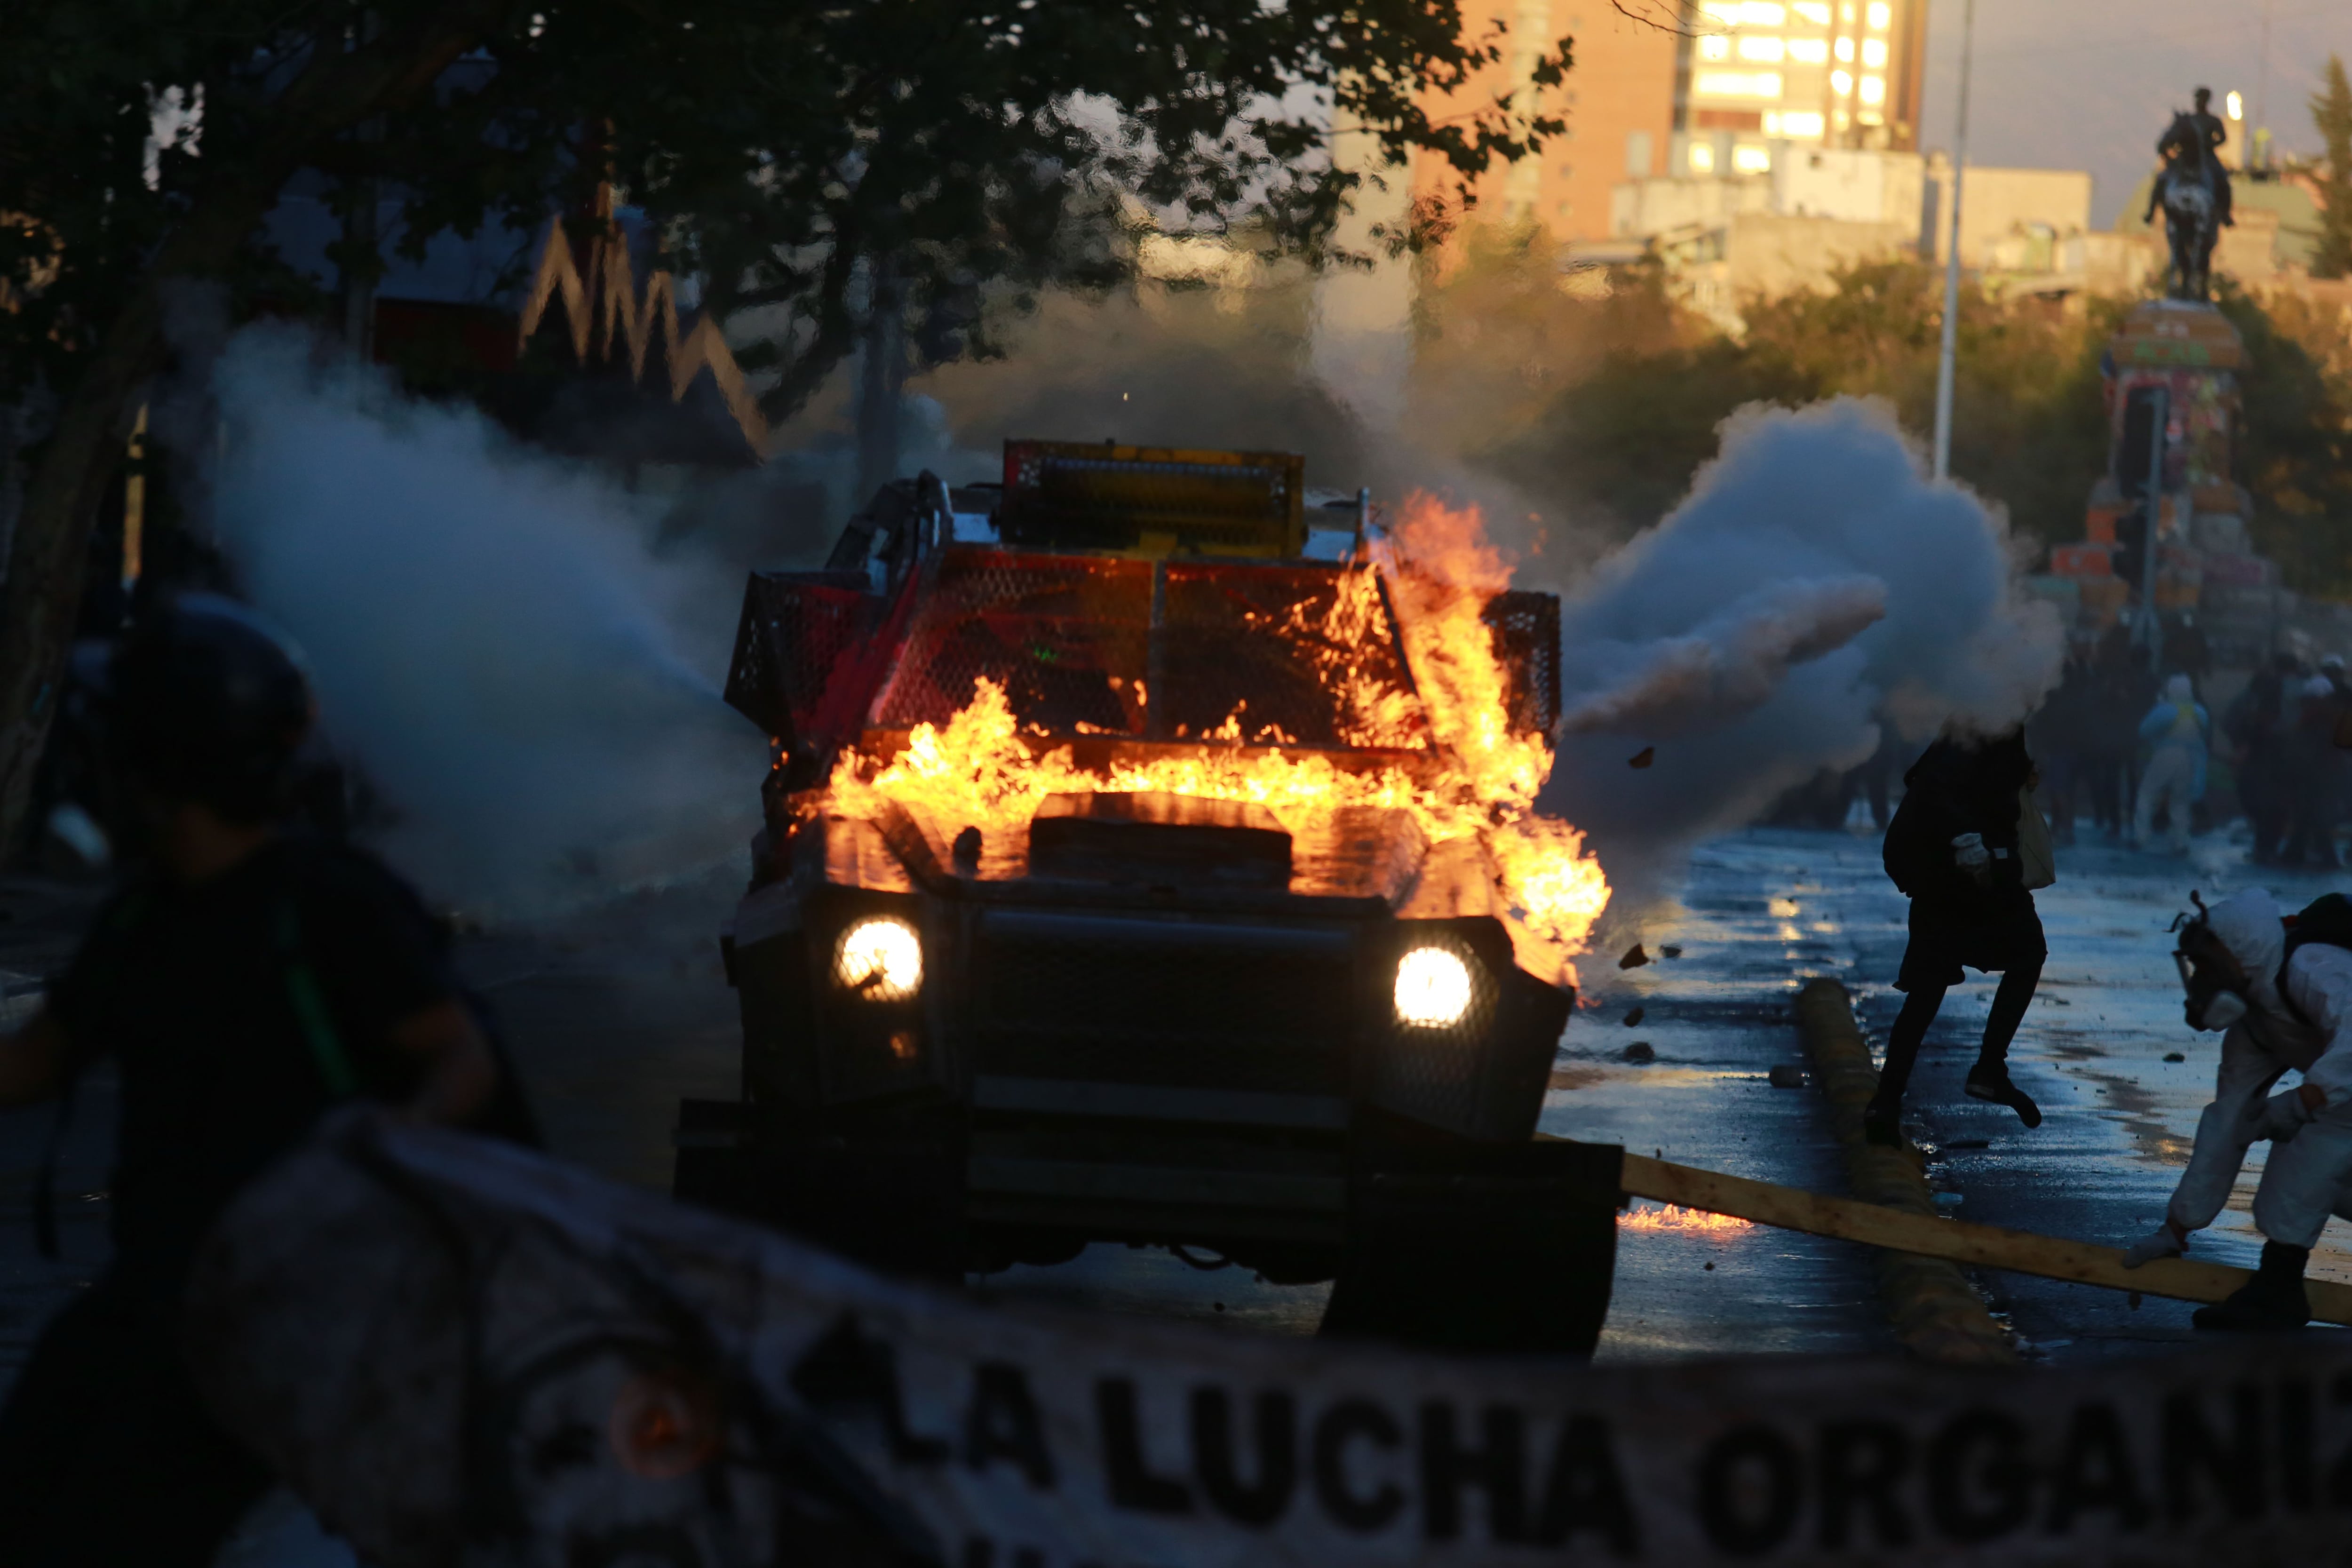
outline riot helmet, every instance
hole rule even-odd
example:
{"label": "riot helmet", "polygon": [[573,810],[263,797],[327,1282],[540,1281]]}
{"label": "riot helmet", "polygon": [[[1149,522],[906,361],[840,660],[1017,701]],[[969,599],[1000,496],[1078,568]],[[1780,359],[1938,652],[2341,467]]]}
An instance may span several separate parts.
{"label": "riot helmet", "polygon": [[139,792],[166,801],[200,804],[231,822],[261,823],[285,815],[292,800],[316,710],[305,661],[292,641],[251,609],[217,595],[190,592],[143,612],[119,640],[86,657],[78,670],[110,770]]}

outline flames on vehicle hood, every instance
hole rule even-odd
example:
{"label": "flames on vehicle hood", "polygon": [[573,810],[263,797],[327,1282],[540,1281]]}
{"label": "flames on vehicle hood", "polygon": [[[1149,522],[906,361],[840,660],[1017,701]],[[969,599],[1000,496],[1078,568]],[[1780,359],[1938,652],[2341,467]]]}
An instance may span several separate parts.
{"label": "flames on vehicle hood", "polygon": [[[976,676],[971,700],[943,723],[914,723],[895,754],[872,744],[845,750],[827,783],[795,803],[805,815],[874,818],[895,805],[923,820],[945,839],[976,828],[986,846],[1024,840],[1031,819],[1048,796],[1092,792],[1160,793],[1256,804],[1296,835],[1326,834],[1345,808],[1385,808],[1409,816],[1438,860],[1450,846],[1478,846],[1526,967],[1565,984],[1609,898],[1608,883],[1578,829],[1536,809],[1554,758],[1549,736],[1512,723],[1511,675],[1484,612],[1510,584],[1510,562],[1486,537],[1479,512],[1414,494],[1393,529],[1370,536],[1328,604],[1255,616],[1252,629],[1278,635],[1331,697],[1337,736],[1356,752],[1300,747],[1292,736],[1237,701],[1222,723],[1167,743],[1097,748],[1088,756],[1018,714],[1003,680]],[[1385,622],[1383,595],[1396,623],[1409,672],[1372,654],[1372,629]],[[1129,699],[1148,706],[1149,687],[1137,680]]]}

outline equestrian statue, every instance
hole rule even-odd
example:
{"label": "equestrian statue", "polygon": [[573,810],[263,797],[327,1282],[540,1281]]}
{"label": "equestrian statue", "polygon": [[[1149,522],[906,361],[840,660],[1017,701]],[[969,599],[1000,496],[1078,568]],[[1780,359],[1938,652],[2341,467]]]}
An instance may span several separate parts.
{"label": "equestrian statue", "polygon": [[2228,136],[2224,123],[2209,110],[2210,89],[2200,87],[2194,91],[2195,110],[2178,113],[2156,147],[2165,163],[2152,187],[2144,220],[2152,222],[2159,205],[2164,211],[2170,254],[2168,298],[2202,303],[2210,299],[2210,261],[2221,226],[2233,225],[2231,180],[2217,153]]}

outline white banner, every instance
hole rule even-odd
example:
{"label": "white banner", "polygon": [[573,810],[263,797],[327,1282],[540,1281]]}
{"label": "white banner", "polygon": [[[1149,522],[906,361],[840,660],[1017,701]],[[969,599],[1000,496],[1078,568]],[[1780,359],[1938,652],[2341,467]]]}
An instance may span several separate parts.
{"label": "white banner", "polygon": [[2352,1339],[2332,1333],[2240,1340],[2075,1370],[1951,1370],[1885,1359],[1772,1359],[1638,1367],[1465,1359],[1039,1308],[988,1306],[874,1277],[835,1258],[499,1145],[353,1119],[242,1198],[198,1271],[191,1340],[214,1404],[365,1557],[392,1568],[467,1562],[746,1563],[929,1560],[955,1568],[1200,1568],[1227,1564],[1635,1563],[2240,1563],[2293,1551],[2337,1561],[2352,1538]]}

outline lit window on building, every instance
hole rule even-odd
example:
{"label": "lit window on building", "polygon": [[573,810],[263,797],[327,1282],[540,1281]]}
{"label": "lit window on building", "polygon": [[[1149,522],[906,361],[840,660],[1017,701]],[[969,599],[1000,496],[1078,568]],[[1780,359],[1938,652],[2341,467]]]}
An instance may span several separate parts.
{"label": "lit window on building", "polygon": [[1891,9],[1885,0],[1872,0],[1867,8],[1868,24],[1871,29],[1878,31],[1887,31],[1891,25]]}
{"label": "lit window on building", "polygon": [[1688,149],[1687,157],[1691,173],[1703,174],[1713,173],[1715,166],[1714,150],[1711,145],[1704,142],[1694,142]]}
{"label": "lit window on building", "polygon": [[1799,63],[1818,65],[1827,62],[1829,48],[1828,40],[1820,38],[1791,38],[1787,41],[1787,58]]}
{"label": "lit window on building", "polygon": [[1773,0],[1745,0],[1739,8],[1741,21],[1745,26],[1776,27],[1786,24],[1786,7]]}
{"label": "lit window on building", "polygon": [[1870,68],[1884,68],[1887,63],[1888,47],[1885,40],[1879,38],[1870,38],[1864,42],[1862,51],[1863,64]]}
{"label": "lit window on building", "polygon": [[1864,104],[1873,106],[1883,104],[1885,97],[1885,88],[1884,77],[1865,76],[1861,81],[1860,97]]}
{"label": "lit window on building", "polygon": [[1740,20],[1741,0],[1706,0],[1700,9],[1705,16],[1723,26],[1737,26]]}
{"label": "lit window on building", "polygon": [[1718,34],[1701,35],[1696,41],[1696,54],[1701,60],[1718,61],[1729,58],[1732,42],[1728,36]]}
{"label": "lit window on building", "polygon": [[1814,25],[1827,26],[1831,19],[1831,6],[1822,0],[1797,0],[1790,8],[1796,16]]}
{"label": "lit window on building", "polygon": [[1779,99],[1782,92],[1782,76],[1777,72],[1743,72],[1709,71],[1696,73],[1693,91],[1698,96],[1721,98]]}
{"label": "lit window on building", "polygon": [[1842,98],[1852,95],[1853,79],[1851,74],[1843,70],[1835,70],[1831,73],[1831,85],[1835,95]]}
{"label": "lit window on building", "polygon": [[1857,15],[1855,5],[1849,0],[1840,5],[1840,15],[1843,22],[1850,25],[1855,22]]}
{"label": "lit window on building", "polygon": [[1780,63],[1787,57],[1784,40],[1777,37],[1750,35],[1740,37],[1738,42],[1738,54],[1742,60],[1769,63]]}
{"label": "lit window on building", "polygon": [[1884,116],[1878,112],[1866,110],[1859,113],[1856,117],[1857,123],[1866,127],[1884,124]]}
{"label": "lit window on building", "polygon": [[1824,132],[1824,117],[1818,111],[1793,111],[1780,114],[1780,121],[1781,133],[1790,138],[1820,138]]}
{"label": "lit window on building", "polygon": [[1834,47],[1836,58],[1843,63],[1852,63],[1855,57],[1854,40],[1849,37],[1840,37],[1835,40]]}
{"label": "lit window on building", "polygon": [[1769,149],[1759,144],[1744,143],[1735,147],[1732,156],[1733,168],[1741,173],[1768,173],[1772,165]]}

